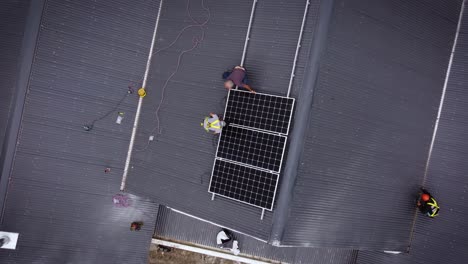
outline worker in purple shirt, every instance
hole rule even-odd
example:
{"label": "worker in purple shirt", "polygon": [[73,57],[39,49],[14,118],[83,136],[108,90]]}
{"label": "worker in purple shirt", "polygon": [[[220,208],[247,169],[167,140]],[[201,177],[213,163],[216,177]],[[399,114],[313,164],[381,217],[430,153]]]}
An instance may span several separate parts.
{"label": "worker in purple shirt", "polygon": [[255,92],[247,83],[247,77],[245,68],[241,66],[237,66],[231,71],[227,71],[223,73],[223,79],[225,80],[224,87],[229,90],[230,89],[234,88],[236,86],[244,88],[248,90],[253,93],[255,93]]}

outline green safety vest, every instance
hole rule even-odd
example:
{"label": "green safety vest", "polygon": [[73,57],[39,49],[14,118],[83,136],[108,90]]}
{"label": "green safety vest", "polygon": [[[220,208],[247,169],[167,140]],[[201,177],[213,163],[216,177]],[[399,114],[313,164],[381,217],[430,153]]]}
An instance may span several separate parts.
{"label": "green safety vest", "polygon": [[437,216],[440,208],[437,203],[435,199],[431,197],[431,201],[426,204],[430,205],[433,209],[435,208],[436,210],[433,210],[429,215],[430,217],[434,217]]}
{"label": "green safety vest", "polygon": [[219,123],[220,122],[219,119],[214,121],[215,122],[210,123],[208,122],[209,118],[207,117],[206,116],[205,120],[207,124],[207,125],[208,126],[204,127],[206,131],[209,131],[209,128],[220,129],[221,129],[221,127]]}

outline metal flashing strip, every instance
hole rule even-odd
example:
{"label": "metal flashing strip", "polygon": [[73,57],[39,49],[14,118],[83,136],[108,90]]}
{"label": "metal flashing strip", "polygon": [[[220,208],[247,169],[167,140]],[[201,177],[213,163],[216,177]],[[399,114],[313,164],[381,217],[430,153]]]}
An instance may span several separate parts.
{"label": "metal flashing strip", "polygon": [[294,58],[293,63],[293,67],[291,71],[290,79],[287,92],[287,97],[291,96],[290,95],[293,82],[295,75],[295,70],[297,65],[297,61],[299,53],[299,51],[301,47],[302,38],[306,20],[308,11],[310,5],[310,1],[306,0],[306,4],[304,10],[303,18],[297,44]]}
{"label": "metal flashing strip", "polygon": [[430,145],[428,153],[427,162],[426,160],[423,182],[423,187],[426,180],[427,175],[430,162],[438,129],[443,106],[450,75],[455,53],[459,35],[461,27],[461,23],[463,18],[463,14],[466,0],[463,0],[461,7],[455,36],[454,41],[452,48],[448,66],[447,67],[446,75],[442,92],[439,105],[437,116],[435,121],[433,134]]}
{"label": "metal flashing strip", "polygon": [[[141,110],[143,102],[143,96],[140,96],[139,99],[136,112],[130,140],[123,173],[121,182],[120,191],[124,191],[125,189],[127,179],[135,141],[137,129],[138,129],[140,116],[141,114]],[[156,40],[157,32],[158,30],[161,13],[162,8],[163,0],[160,0],[159,8],[156,20],[153,34],[149,52],[142,84],[142,88],[146,89],[147,82],[148,80],[149,70],[151,66],[152,58],[154,54],[153,52]]]}
{"label": "metal flashing strip", "polygon": [[251,13],[247,30],[246,35],[243,51],[241,60],[240,65],[241,66],[243,66],[245,59],[247,49],[249,40],[250,40],[250,33],[256,7],[257,0],[253,0],[251,11]]}
{"label": "metal flashing strip", "polygon": [[152,238],[152,244],[162,245],[167,247],[180,249],[182,250],[189,251],[205,255],[221,258],[238,262],[250,264],[268,264],[272,262],[266,262],[242,256],[235,255],[231,253],[225,252],[204,248],[199,247],[191,245],[188,245],[176,242],[159,239]]}
{"label": "metal flashing strip", "polygon": [[169,209],[175,212],[192,218],[203,222],[208,223],[212,225],[217,226],[221,228],[225,228],[230,230],[234,232],[254,239],[260,241],[264,243],[267,243],[267,241],[243,232],[239,231],[234,228],[232,228],[215,223],[207,220],[179,210],[169,207],[165,206]]}

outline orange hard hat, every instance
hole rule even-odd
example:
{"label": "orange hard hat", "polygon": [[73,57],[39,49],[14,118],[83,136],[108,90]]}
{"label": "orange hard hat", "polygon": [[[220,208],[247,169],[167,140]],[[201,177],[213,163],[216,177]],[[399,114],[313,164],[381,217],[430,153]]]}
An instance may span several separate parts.
{"label": "orange hard hat", "polygon": [[429,195],[425,193],[421,195],[421,200],[425,202],[429,201],[430,199],[430,195]]}

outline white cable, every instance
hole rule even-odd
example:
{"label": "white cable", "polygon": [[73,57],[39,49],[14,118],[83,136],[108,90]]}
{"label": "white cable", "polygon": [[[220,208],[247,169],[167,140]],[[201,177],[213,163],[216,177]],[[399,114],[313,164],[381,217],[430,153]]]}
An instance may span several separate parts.
{"label": "white cable", "polygon": [[[139,124],[139,120],[141,112],[141,109],[143,101],[143,97],[140,96],[135,117],[134,123],[131,136],[129,145],[126,159],[122,178],[121,183],[120,190],[123,191],[125,190],[126,182],[127,178],[134,146],[137,129]],[[143,80],[142,88],[146,88],[149,72],[153,55],[153,51],[155,43],[161,12],[162,8],[163,0],[160,0],[160,3],[154,30],[150,48]]]}

